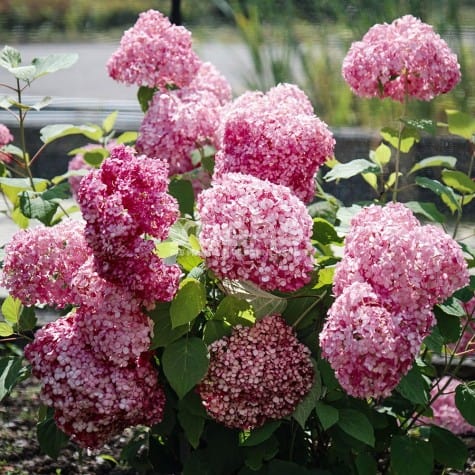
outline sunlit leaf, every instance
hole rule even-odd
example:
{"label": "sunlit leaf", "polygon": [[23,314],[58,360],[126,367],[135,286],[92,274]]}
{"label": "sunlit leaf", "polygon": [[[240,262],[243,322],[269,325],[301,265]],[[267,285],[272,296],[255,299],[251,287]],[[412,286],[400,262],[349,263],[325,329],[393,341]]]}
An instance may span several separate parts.
{"label": "sunlit leaf", "polygon": [[388,146],[382,143],[374,151],[370,152],[370,158],[381,167],[383,167],[389,163],[391,159],[391,154],[392,156],[391,150]]}
{"label": "sunlit leaf", "polygon": [[469,140],[472,140],[473,136],[475,133],[475,119],[468,114],[460,111],[454,110],[446,110],[448,121],[448,129],[451,134],[457,135]]}
{"label": "sunlit leaf", "polygon": [[138,133],[133,131],[126,131],[119,135],[115,140],[117,144],[126,144],[130,143],[135,142],[138,136]]}
{"label": "sunlit leaf", "polygon": [[368,160],[364,159],[356,159],[346,163],[340,163],[334,166],[324,177],[325,180],[329,182],[334,181],[340,179],[347,179],[365,172],[369,172],[378,173],[380,168],[372,162]]}
{"label": "sunlit leaf", "polygon": [[443,223],[445,221],[445,217],[442,213],[441,214],[433,202],[428,202],[411,201],[403,204],[414,212],[413,213],[423,216],[428,219],[435,222],[439,223]]}
{"label": "sunlit leaf", "polygon": [[56,124],[54,125],[50,125],[43,127],[40,131],[40,138],[44,144],[48,144],[60,138],[70,135],[76,135],[81,134],[92,140],[97,141],[102,137],[102,130],[97,126],[87,125],[75,126],[71,124]]}
{"label": "sunlit leaf", "polygon": [[47,56],[37,58],[33,59],[32,64],[35,68],[35,72],[34,79],[38,78],[44,75],[55,72],[62,69],[66,69],[72,66],[78,59],[78,55],[75,53],[54,53]]}
{"label": "sunlit leaf", "polygon": [[113,111],[104,119],[102,123],[102,127],[105,133],[106,134],[110,133],[113,129],[118,115],[118,111]]}
{"label": "sunlit leaf", "polygon": [[454,168],[456,165],[457,161],[456,157],[448,156],[436,155],[438,156],[433,156],[425,158],[421,160],[414,164],[410,170],[409,169],[408,175],[425,168],[439,167]]}
{"label": "sunlit leaf", "polygon": [[206,290],[202,283],[195,280],[189,280],[185,285],[180,288],[175,297],[171,303],[170,312],[171,320],[173,328],[183,325],[190,322],[195,319],[204,308],[206,304]]}
{"label": "sunlit leaf", "polygon": [[456,196],[451,188],[444,185],[438,181],[434,180],[424,177],[416,177],[415,182],[423,188],[429,189],[435,193],[443,199],[443,201],[449,208],[453,213],[456,211],[461,211],[461,208]]}
{"label": "sunlit leaf", "polygon": [[410,151],[414,144],[420,140],[420,136],[417,130],[411,127],[404,127],[400,135],[398,130],[388,127],[384,127],[380,133],[382,138],[392,145],[395,149],[399,148],[401,152],[406,153]]}
{"label": "sunlit leaf", "polygon": [[475,182],[469,176],[464,173],[460,171],[450,170],[442,170],[442,180],[444,184],[450,187],[463,194],[475,193]]}
{"label": "sunlit leaf", "polygon": [[5,320],[12,325],[17,323],[20,316],[21,311],[22,307],[22,304],[20,300],[10,295],[8,295],[2,304],[1,309],[2,314]]}

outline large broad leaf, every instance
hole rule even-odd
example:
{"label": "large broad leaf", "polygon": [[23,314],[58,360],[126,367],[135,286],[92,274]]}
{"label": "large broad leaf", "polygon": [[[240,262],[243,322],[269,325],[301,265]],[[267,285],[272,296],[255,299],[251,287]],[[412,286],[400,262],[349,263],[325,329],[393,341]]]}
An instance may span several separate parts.
{"label": "large broad leaf", "polygon": [[356,159],[346,163],[340,163],[334,166],[324,177],[325,180],[329,182],[334,181],[340,179],[347,179],[362,173],[371,172],[378,173],[380,168],[372,162],[368,160],[364,159]]}
{"label": "large broad leaf", "polygon": [[282,421],[271,421],[260,427],[251,431],[241,432],[239,436],[239,445],[248,447],[254,446],[259,444],[271,437],[274,432],[280,427]]}
{"label": "large broad leaf", "polygon": [[399,146],[400,151],[404,153],[408,153],[416,142],[420,141],[420,136],[418,131],[414,128],[410,127],[405,127],[400,134],[398,130],[388,127],[384,127],[380,133],[382,138],[392,145],[396,150]]}
{"label": "large broad leaf", "polygon": [[457,160],[455,157],[449,156],[432,156],[423,159],[413,165],[413,167],[409,170],[408,174],[411,174],[422,169],[435,167],[439,167],[454,168],[456,164]]}
{"label": "large broad leaf", "polygon": [[267,315],[276,314],[282,314],[286,307],[287,303],[285,299],[274,295],[261,289],[253,283],[245,281],[233,281],[226,279],[223,281],[223,285],[229,295],[233,295],[239,299],[244,300],[250,304],[253,308],[256,318],[261,318]]}
{"label": "large broad leaf", "polygon": [[156,90],[155,88],[150,88],[146,86],[140,86],[137,92],[137,98],[143,112],[146,112],[148,109],[151,101]]}
{"label": "large broad leaf", "polygon": [[452,189],[444,185],[438,181],[434,180],[424,177],[417,177],[415,180],[416,184],[423,188],[429,189],[441,197],[442,201],[446,204],[453,213],[456,211],[461,211],[461,207]]}
{"label": "large broad leaf", "polygon": [[164,351],[162,359],[163,370],[170,384],[181,400],[194,386],[200,382],[207,372],[209,362],[208,357],[208,351],[206,345],[202,340],[195,337],[185,337],[167,346]]}
{"label": "large broad leaf", "polygon": [[448,170],[442,170],[442,180],[446,185],[463,194],[475,193],[475,182],[469,176],[464,173],[460,171]]}
{"label": "large broad leaf", "polygon": [[20,192],[20,200],[19,200],[21,212],[28,218],[37,219],[45,225],[50,225],[58,207],[58,203],[46,200],[40,195],[34,192],[26,191]]}
{"label": "large broad leaf", "polygon": [[460,470],[463,470],[468,456],[468,449],[465,443],[451,432],[443,428],[433,426],[430,430],[430,438],[429,438],[434,450],[435,459],[445,466]]}
{"label": "large broad leaf", "polygon": [[60,430],[52,417],[49,417],[38,423],[37,428],[37,437],[42,451],[53,459],[57,458],[62,448],[64,448],[69,441],[69,437]]}
{"label": "large broad leaf", "polygon": [[48,144],[57,139],[70,135],[76,135],[81,134],[92,140],[97,141],[102,137],[102,131],[100,127],[91,125],[87,125],[75,126],[71,124],[57,124],[53,125],[44,126],[40,131],[40,138],[44,144]]}
{"label": "large broad leaf", "polygon": [[363,442],[369,446],[374,447],[375,441],[374,430],[368,418],[362,413],[356,410],[350,409],[341,409],[339,411],[338,426],[349,435],[358,440]]}
{"label": "large broad leaf", "polygon": [[[320,376],[316,373],[314,376],[314,381],[312,387],[310,391],[305,397],[298,405],[295,410],[292,416],[299,424],[305,431],[306,421],[315,408],[318,401],[322,395],[322,382]],[[314,366],[316,367],[316,362]]]}
{"label": "large broad leaf", "polygon": [[450,133],[460,136],[468,140],[472,140],[475,133],[475,119],[471,115],[455,110],[446,110],[447,115],[448,119],[448,129]]}
{"label": "large broad leaf", "polygon": [[113,111],[104,119],[102,123],[102,127],[105,133],[108,134],[112,131],[115,125],[118,114],[118,111]]}
{"label": "large broad leaf", "polygon": [[339,418],[339,410],[336,408],[317,400],[316,407],[316,413],[321,423],[324,430],[326,430],[338,422]]}
{"label": "large broad leaf", "polygon": [[457,386],[455,396],[455,402],[457,407],[462,415],[471,425],[475,426],[475,380],[470,382],[464,383]]}
{"label": "large broad leaf", "polygon": [[187,397],[179,401],[178,406],[178,419],[182,428],[183,428],[187,439],[195,450],[198,447],[201,435],[203,432],[206,415],[204,408],[198,395],[194,393],[190,393]]}
{"label": "large broad leaf", "polygon": [[22,367],[22,362],[23,358],[14,356],[8,356],[6,357],[0,358],[0,401],[7,395],[8,395],[17,383],[19,381],[25,376],[25,368]]}
{"label": "large broad leaf", "polygon": [[255,321],[251,305],[247,302],[232,295],[227,295],[219,304],[216,310],[215,316],[214,318],[218,320],[224,320],[232,325],[236,325],[239,324],[248,326],[252,325]]}
{"label": "large broad leaf", "polygon": [[5,68],[9,70],[10,68],[14,68],[18,67],[21,63],[21,56],[20,51],[10,46],[6,45],[0,52],[0,66]]}
{"label": "large broad leaf", "polygon": [[187,180],[172,179],[169,185],[169,193],[176,198],[178,202],[181,215],[186,215],[193,216],[194,210],[194,201],[195,201],[193,188],[191,182]]}
{"label": "large broad leaf", "polygon": [[396,389],[403,396],[414,403],[423,405],[427,403],[429,399],[429,385],[428,383],[419,370],[417,366],[413,366],[409,372],[403,377]]}
{"label": "large broad leaf", "polygon": [[391,447],[391,465],[393,469],[394,475],[428,475],[432,474],[434,459],[433,449],[430,443],[423,440],[414,438],[407,436],[396,436],[392,438]]}
{"label": "large broad leaf", "polygon": [[428,202],[411,201],[403,204],[414,212],[413,213],[417,214],[426,218],[433,222],[442,223],[445,221],[445,217],[437,208],[434,203]]}
{"label": "large broad leaf", "polygon": [[376,163],[381,167],[383,167],[389,163],[391,159],[391,154],[392,156],[391,150],[388,146],[384,144],[380,144],[376,149],[375,151],[371,151],[370,154],[370,159]]}
{"label": "large broad leaf", "polygon": [[206,290],[203,284],[195,280],[188,280],[180,289],[171,303],[170,312],[172,327],[175,328],[193,321],[206,306]]}
{"label": "large broad leaf", "polygon": [[20,300],[10,295],[8,295],[2,304],[1,308],[1,312],[4,318],[7,322],[11,324],[15,324],[18,322],[21,312],[22,308],[22,304]]}
{"label": "large broad leaf", "polygon": [[35,74],[33,80],[47,74],[55,72],[62,69],[66,69],[72,66],[78,59],[78,55],[75,53],[56,53],[46,56],[33,59],[32,64],[35,68]]}
{"label": "large broad leaf", "polygon": [[172,326],[170,316],[170,303],[158,303],[153,311],[149,312],[149,316],[154,322],[153,337],[151,343],[150,349],[155,349],[161,347],[165,347],[177,340],[187,333],[189,329],[189,325],[185,325],[174,328]]}

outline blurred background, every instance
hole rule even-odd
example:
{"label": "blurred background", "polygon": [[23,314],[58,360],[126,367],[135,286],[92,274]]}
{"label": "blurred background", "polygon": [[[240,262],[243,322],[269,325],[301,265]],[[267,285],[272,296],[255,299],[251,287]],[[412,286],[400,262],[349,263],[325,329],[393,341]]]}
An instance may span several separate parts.
{"label": "blurred background", "polygon": [[[359,40],[374,23],[390,22],[397,17],[410,13],[431,24],[458,54],[463,76],[462,82],[453,92],[430,103],[412,103],[411,115],[417,117],[434,117],[444,121],[446,108],[457,108],[475,115],[475,2],[471,0],[322,0],[130,0],[0,0],[0,35],[2,43],[21,49],[25,65],[33,58],[54,52],[77,52],[80,58],[77,64],[69,70],[38,80],[28,93],[62,98],[73,98],[77,102],[101,104],[112,100],[119,108],[127,108],[135,98],[135,89],[117,84],[106,75],[105,63],[117,46],[124,31],[135,23],[139,12],[153,8],[169,16],[173,22],[184,25],[192,32],[194,47],[203,60],[210,60],[228,78],[236,96],[248,88],[265,90],[280,82],[292,82],[302,87],[313,102],[317,115],[334,127],[353,126],[372,128],[381,126],[382,119],[399,112],[391,101],[361,100],[354,96],[341,78],[341,63],[352,41]],[[0,83],[6,77],[0,73]]]}

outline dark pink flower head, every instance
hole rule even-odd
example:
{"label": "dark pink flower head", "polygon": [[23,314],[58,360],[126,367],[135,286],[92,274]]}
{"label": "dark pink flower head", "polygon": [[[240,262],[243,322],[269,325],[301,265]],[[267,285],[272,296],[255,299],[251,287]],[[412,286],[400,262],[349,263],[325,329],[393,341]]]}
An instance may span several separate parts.
{"label": "dark pink flower head", "polygon": [[101,167],[83,178],[78,194],[78,200],[86,223],[86,237],[91,247],[98,256],[109,257],[118,257],[128,254],[136,238],[145,233],[160,239],[166,239],[170,227],[178,217],[178,205],[175,199],[167,193],[168,185],[168,166],[164,161],[151,159],[143,155],[137,155],[132,148],[121,145],[112,149],[110,156],[102,163]]}
{"label": "dark pink flower head", "polygon": [[271,89],[267,94],[256,92],[248,92],[239,97],[228,107],[223,119],[221,134],[221,148],[216,155],[215,179],[226,173],[235,172],[252,175],[264,180],[287,186],[304,202],[313,200],[315,188],[315,175],[318,169],[333,153],[335,142],[328,126],[314,115],[309,101],[305,94],[296,87],[288,84],[282,84]]}
{"label": "dark pink flower head", "polygon": [[[68,171],[74,171],[81,170],[88,171],[94,169],[94,167],[90,165],[85,161],[84,156],[85,152],[92,152],[98,149],[103,149],[103,145],[95,143],[90,143],[81,148],[85,151],[77,154],[69,161],[68,167]],[[72,194],[75,199],[77,199],[77,193],[83,176],[72,176],[68,179]],[[108,142],[106,147],[109,151],[116,146],[116,142],[112,140]]]}
{"label": "dark pink flower head", "polygon": [[209,346],[210,362],[208,373],[197,388],[208,414],[214,419],[230,428],[250,429],[262,426],[266,421],[286,417],[293,413],[298,404],[310,390],[314,379],[314,371],[310,356],[310,350],[297,339],[292,328],[278,315],[272,315],[257,321],[253,327],[235,327],[231,336],[216,341]]}
{"label": "dark pink flower head", "polygon": [[121,433],[124,428],[140,424],[152,425],[162,420],[165,401],[165,395],[157,380],[157,374],[146,352],[126,367],[121,367],[97,357],[96,348],[91,347],[86,337],[88,331],[82,324],[78,324],[73,314],[48,324],[38,331],[33,342],[26,346],[25,355],[32,365],[33,374],[40,379],[42,384],[41,399],[43,403],[54,408],[56,422],[59,428],[71,436],[72,440],[82,447],[99,448],[112,437]]}
{"label": "dark pink flower head", "polygon": [[86,243],[84,236],[84,224],[76,220],[68,219],[52,227],[39,226],[16,232],[6,247],[2,279],[1,284],[6,287],[13,296],[21,300],[23,304],[28,306],[43,304],[59,307],[63,307],[77,302],[78,296],[71,282],[77,271],[88,258],[91,252]]}
{"label": "dark pink flower head", "polygon": [[393,312],[386,307],[368,283],[355,282],[344,289],[331,306],[324,327],[319,336],[323,357],[327,359],[334,370],[339,383],[349,395],[360,398],[389,396],[401,379],[410,369],[423,339],[410,321],[414,316],[407,317]]}
{"label": "dark pink flower head", "polygon": [[184,27],[171,24],[167,17],[156,11],[150,10],[140,14],[136,24],[125,32],[122,37],[119,48],[114,52],[107,64],[109,74],[113,79],[130,85],[145,86],[163,89],[168,85],[182,87],[189,84],[197,72],[201,63],[197,55],[192,49],[191,33]]}
{"label": "dark pink flower head", "polygon": [[218,147],[217,133],[223,107],[231,98],[231,88],[223,76],[209,63],[203,63],[198,74],[189,86],[174,91],[158,92],[154,95],[140,128],[136,146],[138,151],[152,158],[159,158],[168,162],[170,166],[169,174],[174,175],[189,171],[199,166],[199,160],[192,162],[192,152],[207,145]]}
{"label": "dark pink flower head", "polygon": [[0,147],[2,147],[8,144],[14,140],[14,138],[7,126],[3,125],[5,124],[0,124]]}
{"label": "dark pink flower head", "polygon": [[[354,282],[367,282],[388,306],[393,306],[396,311],[404,313],[417,312],[425,308],[429,308],[445,299],[458,289],[467,285],[469,277],[467,266],[461,248],[451,237],[435,226],[421,226],[410,210],[400,203],[391,203],[384,207],[373,205],[360,211],[353,220],[345,242],[343,259],[338,263],[334,280],[334,293],[339,296],[348,285]],[[422,324],[421,331],[428,331],[427,326],[427,322]]]}
{"label": "dark pink flower head", "polygon": [[199,238],[207,266],[221,278],[251,281],[266,290],[294,291],[310,281],[310,274],[314,267],[314,249],[311,244],[312,220],[304,204],[286,187],[265,181],[250,175],[231,173],[221,177],[210,189],[205,190],[199,195],[197,204],[202,226]]}
{"label": "dark pink flower head", "polygon": [[466,421],[456,406],[455,401],[455,389],[463,382],[454,378],[450,380],[449,376],[444,376],[437,381],[431,392],[431,397],[435,397],[442,390],[442,394],[435,399],[431,406],[433,413],[433,417],[420,417],[419,421],[424,424],[431,424],[442,427],[457,435],[470,434],[475,433],[475,427]]}
{"label": "dark pink flower head", "polygon": [[364,97],[387,97],[402,102],[406,96],[416,99],[428,101],[441,94],[450,92],[461,79],[460,67],[456,56],[441,37],[435,33],[431,26],[410,15],[406,15],[388,24],[375,24],[360,41],[353,43],[343,62],[342,72],[344,78],[355,94]]}

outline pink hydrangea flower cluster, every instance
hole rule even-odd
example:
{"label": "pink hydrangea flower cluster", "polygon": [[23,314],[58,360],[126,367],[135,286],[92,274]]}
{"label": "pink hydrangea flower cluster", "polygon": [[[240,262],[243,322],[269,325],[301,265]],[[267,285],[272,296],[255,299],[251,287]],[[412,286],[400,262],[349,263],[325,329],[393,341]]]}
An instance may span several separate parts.
{"label": "pink hydrangea flower cluster", "polygon": [[21,300],[23,304],[28,306],[44,304],[61,308],[69,304],[77,303],[78,299],[77,291],[72,284],[72,280],[78,270],[87,259],[90,254],[83,232],[84,224],[76,220],[68,219],[53,227],[40,226],[16,232],[5,248],[5,256],[1,283],[9,290],[11,295]]}
{"label": "pink hydrangea flower cluster", "polygon": [[315,116],[310,101],[296,85],[282,84],[269,90],[266,94],[259,92],[247,92],[238,98],[228,107],[223,119],[221,134],[221,146],[215,157],[215,171],[214,178],[220,178],[224,173],[235,172],[252,175],[261,179],[289,187],[302,201],[307,202],[313,200],[315,188],[315,175],[319,167],[333,154],[335,142],[332,134],[325,123]]}
{"label": "pink hydrangea flower cluster", "polygon": [[450,49],[446,42],[436,33],[431,26],[410,15],[406,15],[388,24],[377,24],[370,28],[361,41],[353,43],[343,62],[342,71],[344,79],[357,96],[389,98],[402,102],[406,96],[416,99],[428,101],[441,94],[446,93],[453,89],[461,79],[460,67],[456,56]]}
{"label": "pink hydrangea flower cluster", "polygon": [[[424,337],[428,335],[434,322],[432,307],[468,284],[469,274],[460,246],[440,229],[434,226],[421,226],[410,210],[400,203],[391,203],[384,207],[372,205],[360,211],[353,219],[345,243],[344,254],[335,271],[333,287],[336,298],[320,336],[322,352],[334,369],[342,386],[348,393],[362,397],[374,397],[387,396],[408,371]],[[368,343],[365,330],[379,335],[377,348]],[[367,321],[360,316],[365,313],[371,315],[376,312],[379,316]],[[356,329],[361,319],[368,328]],[[399,363],[390,366],[395,354]],[[404,358],[405,351],[410,357],[410,361]],[[364,370],[361,365],[364,359]]]}
{"label": "pink hydrangea flower cluster", "polygon": [[132,148],[121,145],[112,149],[111,154],[102,164],[100,168],[91,172],[82,179],[77,198],[86,223],[85,237],[95,256],[95,268],[101,277],[127,287],[148,302],[156,300],[171,300],[177,289],[180,271],[177,265],[167,266],[154,252],[154,241],[142,237],[145,234],[161,240],[166,238],[170,227],[179,216],[177,202],[168,192],[168,167],[165,162],[149,158],[144,155],[137,155]]}
{"label": "pink hydrangea flower cluster", "polygon": [[201,221],[200,243],[207,266],[221,278],[251,281],[265,290],[293,291],[308,283],[314,264],[314,249],[311,244],[312,220],[304,204],[286,187],[265,181],[250,175],[244,175],[237,173],[229,173],[213,183],[212,188],[203,191],[198,197],[197,206]]}
{"label": "pink hydrangea flower cluster", "polygon": [[163,89],[171,85],[182,87],[188,85],[196,74],[200,66],[201,62],[192,48],[191,33],[184,27],[171,24],[168,18],[156,10],[149,10],[140,14],[134,26],[127,30],[122,36],[119,47],[113,54],[107,64],[109,74],[114,80],[128,84]]}
{"label": "pink hydrangea flower cluster", "polygon": [[446,429],[457,435],[471,434],[475,432],[475,427],[465,420],[456,406],[455,401],[455,390],[462,382],[454,378],[450,379],[447,375],[438,380],[436,384],[431,391],[431,397],[435,397],[442,389],[442,394],[435,399],[431,406],[433,413],[432,417],[421,416],[419,421],[424,424],[432,424]]}
{"label": "pink hydrangea flower cluster", "polygon": [[34,341],[25,347],[25,355],[32,364],[33,374],[43,382],[41,397],[44,404],[55,407],[55,419],[59,428],[71,436],[72,440],[82,447],[97,448],[104,444],[110,437],[121,432],[124,428],[139,424],[151,425],[161,421],[165,402],[165,395],[157,379],[157,374],[147,353],[143,353],[136,361],[134,365],[118,366],[97,356],[97,347],[91,346],[89,339],[90,329],[85,326],[83,321],[72,314],[45,326],[36,333]]}
{"label": "pink hydrangea flower cluster", "polygon": [[292,328],[278,315],[271,315],[260,320],[252,327],[235,327],[231,336],[223,338],[212,343],[209,348],[210,362],[208,373],[197,388],[209,416],[230,428],[251,429],[261,426],[269,419],[279,419],[292,414],[298,404],[310,390],[313,383],[314,372],[309,349],[298,341]]}
{"label": "pink hydrangea flower cluster", "polygon": [[191,156],[192,152],[207,145],[218,147],[217,129],[220,122],[223,106],[231,100],[231,87],[226,80],[211,63],[202,63],[200,70],[189,85],[180,89],[156,93],[153,98],[141,124],[137,141],[136,147],[139,152],[153,158],[158,158],[168,161],[170,167],[169,174],[174,175],[190,171],[199,165],[199,161],[193,162]]}
{"label": "pink hydrangea flower cluster", "polygon": [[0,147],[2,147],[8,144],[14,140],[14,138],[11,133],[7,126],[3,125],[5,124],[0,124]]}
{"label": "pink hydrangea flower cluster", "polygon": [[[104,147],[100,144],[95,143],[91,143],[82,147],[83,152],[78,153],[69,161],[68,166],[68,171],[75,171],[82,170],[89,171],[95,168],[85,161],[84,156],[84,152],[93,152],[94,150],[103,149]],[[77,193],[83,176],[71,176],[68,180],[73,197],[77,200]],[[110,152],[112,148],[116,146],[116,142],[112,140],[107,143],[105,148]]]}

